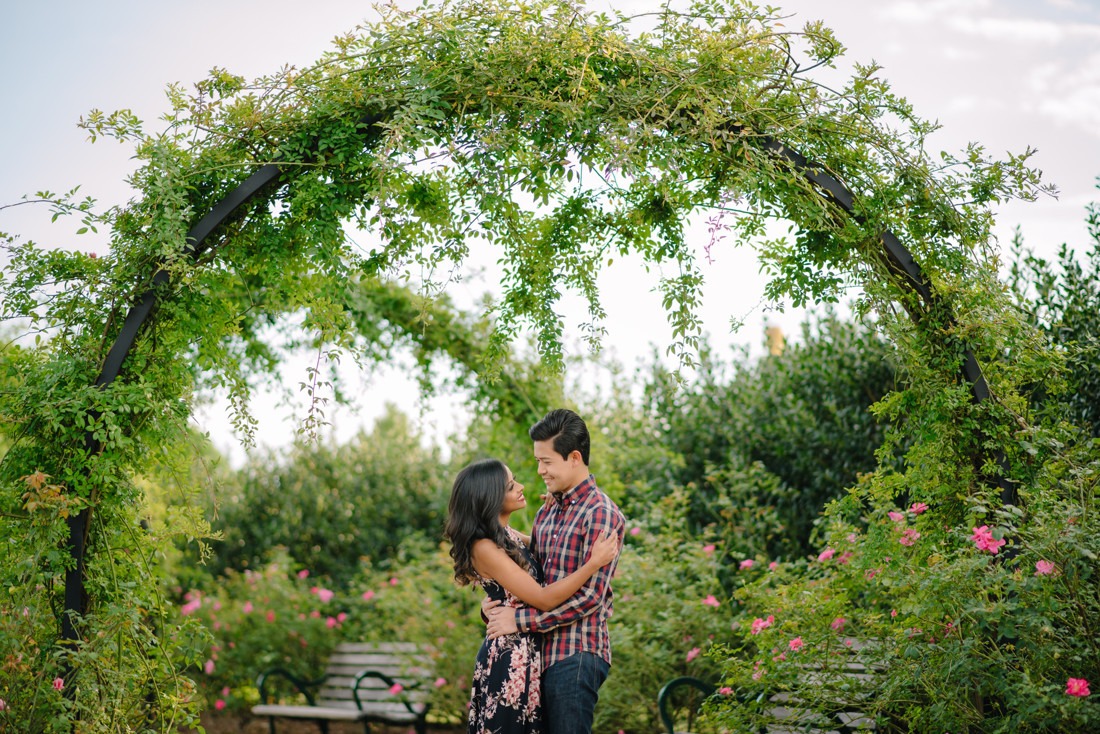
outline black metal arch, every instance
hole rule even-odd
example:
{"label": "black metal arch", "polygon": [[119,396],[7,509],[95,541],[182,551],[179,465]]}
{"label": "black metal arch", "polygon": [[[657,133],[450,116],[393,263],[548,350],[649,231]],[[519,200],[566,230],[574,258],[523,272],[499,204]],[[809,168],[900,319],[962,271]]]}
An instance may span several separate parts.
{"label": "black metal arch", "polygon": [[[190,229],[186,238],[188,255],[196,259],[213,246],[207,241],[214,232],[263,191],[283,180],[288,165],[265,164],[220,201]],[[104,389],[118,377],[138,335],[149,318],[169,278],[168,270],[160,269],[154,275],[149,287],[127,314],[121,329],[105,360],[95,384]],[[87,603],[84,588],[84,556],[89,525],[89,508],[69,519],[69,548],[76,563],[66,572],[65,595],[65,610],[62,621],[62,639],[68,643],[80,638],[74,619],[86,613]],[[858,218],[854,195],[844,184],[798,152],[769,137],[757,137],[764,150],[785,162],[813,184],[821,197],[843,210],[847,215]],[[888,262],[929,307],[937,301],[937,296],[912,254],[892,232],[885,230],[878,235]],[[965,346],[961,375],[970,386],[973,400],[981,402],[990,397],[989,389],[973,351]],[[1003,474],[996,480],[1004,504],[1017,504],[1016,488]],[[373,129],[389,115],[384,113],[364,116],[359,124],[368,130]],[[85,436],[85,445],[91,454],[103,448],[89,430]],[[730,129],[736,132],[747,132],[741,125],[731,124]],[[1002,468],[1006,462],[1002,454],[994,457]]]}

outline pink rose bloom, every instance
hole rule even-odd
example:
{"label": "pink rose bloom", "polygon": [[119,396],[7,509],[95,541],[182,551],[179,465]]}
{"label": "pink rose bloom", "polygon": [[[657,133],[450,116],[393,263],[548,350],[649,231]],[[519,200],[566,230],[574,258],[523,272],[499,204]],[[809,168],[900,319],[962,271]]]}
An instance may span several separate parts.
{"label": "pink rose bloom", "polygon": [[215,664],[212,659],[208,659],[204,664],[203,668],[204,672],[208,675],[212,675],[215,670]]}
{"label": "pink rose bloom", "polygon": [[891,617],[895,619],[898,613],[896,609],[892,609],[891,612]]}
{"label": "pink rose bloom", "polygon": [[847,564],[854,554],[850,551],[844,551],[837,559],[838,564],[842,565]]}
{"label": "pink rose bloom", "polygon": [[635,526],[631,528],[629,532],[631,536],[636,536],[640,534],[641,533],[641,529],[640,528]]}
{"label": "pink rose bloom", "polygon": [[922,502],[915,502],[910,506],[909,510],[915,514],[919,515],[923,513],[929,509],[928,505]]}
{"label": "pink rose bloom", "polygon": [[988,551],[992,554],[997,554],[1000,547],[1005,545],[1006,541],[994,539],[992,532],[987,526],[984,525],[973,529],[973,533],[971,539],[975,544],[978,549]]}
{"label": "pink rose bloom", "polygon": [[313,610],[308,614],[312,618],[320,618],[321,614],[319,610]]}
{"label": "pink rose bloom", "polygon": [[708,555],[712,555],[717,547],[713,544],[708,544],[703,547],[703,551]]}
{"label": "pink rose bloom", "polygon": [[724,686],[718,689],[718,694],[726,696],[733,694],[733,688],[726,686]]}
{"label": "pink rose bloom", "polygon": [[[62,678],[58,677],[53,680],[52,684],[54,689],[58,691],[63,690],[64,686],[64,682]],[[1075,680],[1074,678],[1070,680]]]}
{"label": "pink rose bloom", "polygon": [[777,568],[778,568],[779,563],[775,561],[771,561],[768,566],[769,570],[773,571]]}
{"label": "pink rose bloom", "polygon": [[337,622],[343,623],[347,619],[347,615],[345,612],[341,612],[336,615]]}
{"label": "pink rose bloom", "polygon": [[1048,576],[1053,574],[1055,570],[1055,566],[1052,562],[1044,560],[1040,560],[1035,563],[1035,575],[1037,576],[1041,575]]}
{"label": "pink rose bloom", "polygon": [[334,596],[334,592],[328,589],[322,588],[317,591],[318,597],[322,603],[326,603],[331,600]]}
{"label": "pink rose bloom", "polygon": [[788,646],[791,651],[800,651],[804,646],[804,642],[800,636],[789,641]]}
{"label": "pink rose bloom", "polygon": [[367,590],[363,592],[362,597],[363,600],[368,601],[374,597],[375,593],[373,590]]}
{"label": "pink rose bloom", "polygon": [[831,548],[827,548],[819,554],[817,561],[822,562],[826,561],[832,558],[835,554],[836,550]]}
{"label": "pink rose bloom", "polygon": [[899,543],[905,546],[910,546],[914,545],[915,541],[921,537],[921,534],[913,528],[907,528],[903,533],[901,538],[899,538]]}
{"label": "pink rose bloom", "polygon": [[893,522],[898,523],[905,521],[905,515],[899,512],[893,511],[888,512],[888,516]]}
{"label": "pink rose bloom", "polygon": [[243,613],[247,614],[252,612],[254,608],[251,601],[247,601],[242,608]]}
{"label": "pink rose bloom", "polygon": [[326,618],[326,626],[331,629],[336,627],[338,623],[334,617],[330,616]]}
{"label": "pink rose bloom", "polygon": [[389,693],[392,695],[396,695],[402,692],[403,688],[402,684],[398,683],[394,683],[389,689]]}
{"label": "pink rose bloom", "polygon": [[226,707],[226,702],[220,698],[215,701],[215,709],[220,711]]}
{"label": "pink rose bloom", "polygon": [[272,623],[275,621],[276,617],[275,613],[272,611],[268,611],[266,615],[266,618],[267,622]]}
{"label": "pink rose bloom", "polygon": [[717,607],[721,604],[713,595],[709,595],[703,600],[703,604],[708,606]]}
{"label": "pink rose bloom", "polygon": [[853,544],[857,542],[858,538],[857,534],[853,532],[854,533],[850,533],[847,537],[847,541],[850,543],[854,543]]}
{"label": "pink rose bloom", "polygon": [[227,697],[231,694],[231,689],[227,686],[223,688],[221,694],[223,697]]}
{"label": "pink rose bloom", "polygon": [[442,677],[437,677],[434,682],[434,686],[437,688],[440,688],[446,685],[447,683],[446,679]]}
{"label": "pink rose bloom", "polygon": [[847,620],[842,617],[837,617],[831,624],[831,629],[838,631],[842,629],[846,624]]}
{"label": "pink rose bloom", "polygon": [[751,634],[756,635],[772,625],[774,621],[774,615],[770,615],[765,619],[757,618],[753,621],[751,629]]}
{"label": "pink rose bloom", "polygon": [[298,578],[300,579],[304,579],[308,577],[310,572],[306,569],[301,569],[297,574]]}
{"label": "pink rose bloom", "polygon": [[1086,697],[1090,695],[1089,683],[1086,679],[1074,678],[1068,678],[1066,686],[1066,694],[1078,697]]}
{"label": "pink rose bloom", "polygon": [[398,585],[398,581],[397,577],[391,577],[389,580],[389,585],[394,586]]}
{"label": "pink rose bloom", "polygon": [[688,653],[686,657],[686,661],[690,662],[696,658],[701,652],[700,648],[696,647],[691,649]]}
{"label": "pink rose bloom", "polygon": [[754,559],[746,559],[740,562],[739,567],[742,570],[750,569],[754,564]]}
{"label": "pink rose bloom", "polygon": [[189,615],[191,614],[202,606],[202,602],[201,598],[196,598],[182,605],[181,612],[184,615]]}

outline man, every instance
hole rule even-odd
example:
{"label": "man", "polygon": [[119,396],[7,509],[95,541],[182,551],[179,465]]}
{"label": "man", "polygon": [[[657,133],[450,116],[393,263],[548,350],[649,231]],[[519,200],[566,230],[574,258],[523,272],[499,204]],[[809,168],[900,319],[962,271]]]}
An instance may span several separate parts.
{"label": "man", "polygon": [[[542,689],[543,717],[547,734],[578,734],[591,732],[599,689],[609,673],[611,658],[607,621],[613,610],[610,581],[617,565],[618,557],[589,580],[572,598],[546,614],[532,608],[486,607],[490,638],[521,631],[544,632]],[[543,568],[547,585],[568,575],[585,563],[591,545],[604,530],[612,530],[622,543],[625,519],[617,506],[597,486],[589,470],[590,435],[584,420],[568,409],[552,410],[529,430],[540,475],[551,497],[537,512],[532,531],[532,548]]]}

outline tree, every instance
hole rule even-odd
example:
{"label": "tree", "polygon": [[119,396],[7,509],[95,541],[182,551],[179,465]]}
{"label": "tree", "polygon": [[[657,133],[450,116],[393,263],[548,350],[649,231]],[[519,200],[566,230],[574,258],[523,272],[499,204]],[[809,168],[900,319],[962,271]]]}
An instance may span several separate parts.
{"label": "tree", "polygon": [[793,557],[810,552],[813,524],[828,501],[842,496],[864,474],[877,468],[876,452],[882,445],[886,431],[869,408],[899,385],[889,345],[868,328],[829,313],[803,324],[801,340],[793,340],[781,354],[771,354],[754,361],[742,356],[728,364],[704,348],[692,380],[685,382],[656,363],[644,381],[643,413],[624,425],[622,444],[640,444],[640,448],[611,455],[623,461],[616,468],[625,483],[628,506],[642,515],[647,504],[681,486],[691,489],[690,521],[698,534],[708,527],[728,540],[724,547],[740,556]]}

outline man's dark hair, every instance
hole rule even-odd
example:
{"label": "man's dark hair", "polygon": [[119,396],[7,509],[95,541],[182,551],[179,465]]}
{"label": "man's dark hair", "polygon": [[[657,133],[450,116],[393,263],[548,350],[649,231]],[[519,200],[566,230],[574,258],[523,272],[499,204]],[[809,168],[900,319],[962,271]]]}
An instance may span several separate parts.
{"label": "man's dark hair", "polygon": [[573,450],[579,451],[584,464],[589,465],[590,437],[586,422],[578,415],[569,409],[556,409],[549,412],[529,430],[529,435],[533,441],[545,441],[553,439],[553,450],[566,459]]}

